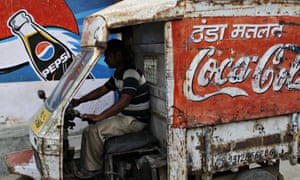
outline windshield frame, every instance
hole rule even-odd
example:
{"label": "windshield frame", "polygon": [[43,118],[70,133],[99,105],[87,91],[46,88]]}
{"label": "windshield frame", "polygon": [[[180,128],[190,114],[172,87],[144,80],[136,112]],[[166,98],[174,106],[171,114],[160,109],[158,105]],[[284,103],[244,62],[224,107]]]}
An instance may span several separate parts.
{"label": "windshield frame", "polygon": [[98,61],[100,57],[103,52],[104,51],[99,48],[95,47],[82,47],[80,52],[75,58],[54,89],[49,97],[45,102],[45,105],[47,109],[51,112],[55,111],[55,110],[65,99],[69,99],[71,95],[76,93],[76,91],[82,83],[87,77],[90,73],[93,68]]}

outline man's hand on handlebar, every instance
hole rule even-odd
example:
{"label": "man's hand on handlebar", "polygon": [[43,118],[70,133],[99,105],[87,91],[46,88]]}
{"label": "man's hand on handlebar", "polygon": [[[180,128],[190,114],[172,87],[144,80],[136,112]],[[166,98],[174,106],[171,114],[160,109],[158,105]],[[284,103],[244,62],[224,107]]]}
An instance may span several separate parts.
{"label": "man's hand on handlebar", "polygon": [[82,114],[81,117],[82,121],[86,121],[90,124],[95,124],[97,121],[97,115],[93,114]]}
{"label": "man's hand on handlebar", "polygon": [[97,119],[97,115],[93,114],[82,114],[81,117],[83,119],[88,119],[92,121],[95,121],[96,123]]}
{"label": "man's hand on handlebar", "polygon": [[[76,117],[80,117],[82,121],[87,121],[89,125],[90,124],[94,124],[101,119],[98,118],[102,118],[98,115],[94,114],[80,114],[79,112],[79,116]],[[70,105],[73,108],[81,104],[82,102],[83,101],[79,98],[75,98],[71,100]]]}

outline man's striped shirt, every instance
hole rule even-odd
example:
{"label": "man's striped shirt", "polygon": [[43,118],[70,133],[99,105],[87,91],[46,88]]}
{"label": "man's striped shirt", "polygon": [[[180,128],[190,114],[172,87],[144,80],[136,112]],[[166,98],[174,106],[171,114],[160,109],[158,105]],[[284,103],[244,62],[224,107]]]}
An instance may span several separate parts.
{"label": "man's striped shirt", "polygon": [[131,68],[132,69],[126,69],[123,73],[119,75],[115,72],[113,76],[106,82],[105,86],[112,90],[117,90],[119,94],[119,95],[125,93],[133,96],[133,98],[129,105],[121,112],[125,115],[132,116],[133,116],[137,119],[143,122],[148,123],[150,118],[150,110],[149,89],[144,76],[139,70]]}

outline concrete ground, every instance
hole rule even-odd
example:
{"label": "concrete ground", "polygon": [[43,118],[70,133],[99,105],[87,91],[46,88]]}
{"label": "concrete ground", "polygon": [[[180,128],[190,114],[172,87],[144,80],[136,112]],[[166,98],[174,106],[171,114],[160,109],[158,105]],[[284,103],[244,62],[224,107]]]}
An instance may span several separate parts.
{"label": "concrete ground", "polygon": [[[282,161],[280,169],[281,169],[281,173],[284,175],[284,179],[287,180],[300,180],[300,164],[299,164],[295,166],[291,166],[288,161]],[[0,180],[30,180],[30,179],[18,176],[19,175],[9,175],[7,176],[0,176]]]}
{"label": "concrete ground", "polygon": [[281,172],[284,176],[285,180],[300,180],[300,164],[299,164],[295,166],[291,166],[288,161],[284,161],[281,163],[280,170]]}
{"label": "concrete ground", "polygon": [[10,175],[6,176],[0,176],[0,179],[3,180],[31,180],[29,178],[21,177],[17,175]]}

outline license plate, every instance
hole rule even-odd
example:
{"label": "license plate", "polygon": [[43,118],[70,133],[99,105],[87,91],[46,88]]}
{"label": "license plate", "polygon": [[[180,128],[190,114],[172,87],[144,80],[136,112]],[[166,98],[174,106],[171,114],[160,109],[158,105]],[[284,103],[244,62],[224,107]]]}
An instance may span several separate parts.
{"label": "license plate", "polygon": [[38,133],[45,124],[47,121],[49,117],[49,113],[50,115],[49,111],[48,111],[45,109],[43,109],[37,116],[32,125],[32,129],[34,133]]}

